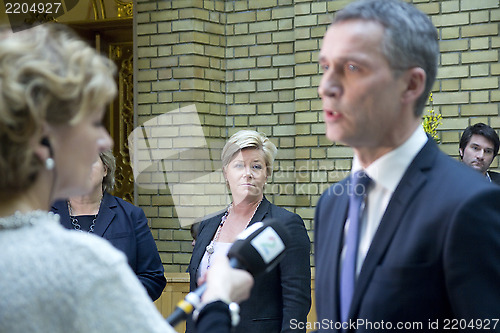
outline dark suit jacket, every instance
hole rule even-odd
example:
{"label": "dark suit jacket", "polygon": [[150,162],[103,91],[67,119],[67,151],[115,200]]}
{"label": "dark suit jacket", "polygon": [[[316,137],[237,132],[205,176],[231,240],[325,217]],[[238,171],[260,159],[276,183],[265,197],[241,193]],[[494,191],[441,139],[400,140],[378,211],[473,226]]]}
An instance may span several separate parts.
{"label": "dark suit jacket", "polygon": [[[147,219],[142,209],[107,193],[104,193],[99,213],[96,222],[94,234],[108,240],[114,246],[126,255],[130,266],[144,286],[153,300],[159,298],[166,284],[163,266],[156,245],[149,228]],[[63,226],[68,229],[73,229],[70,219],[66,201],[58,201],[52,205],[52,211],[60,215],[60,221]]]}
{"label": "dark suit jacket", "polygon": [[[310,308],[311,298],[310,283],[310,241],[302,219],[298,215],[272,204],[264,197],[249,225],[259,221],[265,221],[272,218],[287,225],[289,232],[293,239],[287,249],[283,260],[271,271],[257,277],[249,299],[240,304],[240,311],[241,321],[237,328],[236,332],[247,333],[300,332],[300,330],[290,330],[290,320],[294,319],[300,322],[305,322]],[[202,221],[188,270],[190,274],[190,289],[194,290],[196,286],[198,268],[207,246],[214,236],[224,212]],[[188,320],[186,332],[194,332],[192,320]]]}
{"label": "dark suit jacket", "polygon": [[[390,322],[394,330],[398,323],[422,323],[422,328],[398,330],[402,332],[437,332],[429,327],[429,322],[438,321],[438,331],[442,331],[448,320],[480,320],[498,318],[500,301],[500,188],[484,180],[484,176],[443,154],[433,141],[429,140],[410,165],[392,196],[366,257],[358,278],[350,310],[350,318],[354,321],[358,319],[377,324]],[[339,304],[338,275],[339,257],[342,247],[342,235],[347,213],[348,199],[345,189],[346,179],[325,191],[317,205],[315,222],[316,304],[318,321],[332,321],[332,326],[339,322]],[[358,325],[356,331],[375,331],[374,327]],[[322,331],[335,331],[330,324],[325,324]]]}
{"label": "dark suit jacket", "polygon": [[500,173],[495,172],[491,171],[488,171],[488,173],[490,177],[492,182],[498,185],[500,185]]}

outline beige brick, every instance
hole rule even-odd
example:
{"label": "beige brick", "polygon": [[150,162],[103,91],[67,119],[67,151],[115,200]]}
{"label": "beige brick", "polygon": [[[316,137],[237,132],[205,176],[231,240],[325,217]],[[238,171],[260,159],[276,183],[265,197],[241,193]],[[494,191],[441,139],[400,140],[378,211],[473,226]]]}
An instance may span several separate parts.
{"label": "beige brick", "polygon": [[308,112],[299,112],[295,113],[295,122],[299,124],[302,123],[317,123],[318,121],[318,116],[316,113]]}
{"label": "beige brick", "polygon": [[479,24],[475,25],[467,26],[462,27],[462,36],[465,37],[490,36],[488,35],[494,36],[498,36],[498,24]]}
{"label": "beige brick", "polygon": [[[257,58],[257,68],[271,67],[272,63],[272,61],[271,57],[266,56],[262,56]],[[278,71],[278,69],[275,70]]]}
{"label": "beige brick", "polygon": [[257,14],[257,21],[270,21],[271,19],[271,12],[269,11],[258,11]]}
{"label": "beige brick", "polygon": [[297,136],[296,139],[296,146],[299,147],[309,147],[313,146],[313,147],[318,145],[318,142],[317,137],[313,136]]}
{"label": "beige brick", "polygon": [[491,43],[491,48],[500,48],[500,37],[490,37]]}
{"label": "beige brick", "polygon": [[255,91],[255,83],[253,82],[231,82],[233,83],[228,83],[227,86],[228,92],[232,93],[243,92],[250,92]]}
{"label": "beige brick", "polygon": [[488,10],[483,10],[481,11],[477,11],[471,12],[471,24],[483,23],[487,23],[489,21],[490,15]]}
{"label": "beige brick", "polygon": [[[460,53],[447,53],[445,54],[441,54],[441,61],[440,65],[442,66],[451,65],[456,65],[460,63]],[[442,68],[438,68],[438,74],[441,69]]]}
{"label": "beige brick", "polygon": [[471,103],[488,103],[489,101],[489,92],[487,91],[474,91],[472,92],[471,93]]}
{"label": "beige brick", "polygon": [[226,15],[228,25],[229,24],[241,23],[246,22],[255,22],[256,20],[256,12],[250,11],[246,12],[238,13],[230,13]]}
{"label": "beige brick", "polygon": [[466,52],[462,54],[462,63],[468,63],[489,62],[497,62],[498,60],[498,51],[488,50],[490,51],[480,51]]}
{"label": "beige brick", "polygon": [[467,66],[446,66],[442,67],[439,67],[438,72],[437,78],[440,79],[447,78],[468,77],[469,73],[469,67]]}
{"label": "beige brick", "polygon": [[461,115],[466,116],[473,116],[478,114],[479,113],[482,115],[498,115],[498,106],[495,102],[495,104],[481,104],[465,105],[461,107]]}
{"label": "beige brick", "polygon": [[475,38],[471,39],[471,50],[489,49],[489,38],[487,37],[483,37],[481,38]]}
{"label": "beige brick", "polygon": [[494,21],[500,21],[500,9],[494,9],[496,10],[491,10],[490,12],[491,20]]}
{"label": "beige brick", "polygon": [[448,27],[444,28],[441,28],[441,37],[443,40],[459,38],[460,36],[460,28],[456,27]]}
{"label": "beige brick", "polygon": [[311,8],[312,13],[326,13],[327,11],[327,6],[326,2],[322,1],[316,1],[318,2],[313,2]]}
{"label": "beige brick", "polygon": [[450,92],[446,93],[434,93],[433,96],[434,105],[451,104],[463,104],[468,102],[469,100],[469,94],[470,93],[466,92],[448,93]]}
{"label": "beige brick", "polygon": [[295,95],[296,99],[305,99],[318,98],[318,93],[317,88],[304,88],[300,89],[296,89]]}
{"label": "beige brick", "polygon": [[297,41],[295,51],[299,52],[302,51],[318,50],[318,41],[316,40],[307,40],[303,41]]}
{"label": "beige brick", "polygon": [[460,81],[458,80],[443,80],[441,83],[441,87],[442,91],[458,91],[460,87]]}
{"label": "beige brick", "polygon": [[462,80],[462,89],[468,90],[485,89],[494,89],[498,88],[498,78],[474,78],[472,79],[466,79]]}
{"label": "beige brick", "polygon": [[475,0],[460,0],[460,4],[462,11],[475,10],[489,8],[499,8],[499,5],[498,0],[483,0],[479,1]]}
{"label": "beige brick", "polygon": [[459,130],[463,131],[468,125],[468,119],[466,118],[444,118],[442,121],[442,125],[439,126],[440,130]]}
{"label": "beige brick", "polygon": [[489,73],[489,64],[479,64],[477,65],[471,65],[470,70],[471,75],[472,77],[483,76],[487,76]]}
{"label": "beige brick", "polygon": [[260,93],[252,94],[250,96],[250,103],[265,103],[270,102],[268,103],[276,102],[279,100],[278,93],[276,92],[258,92]]}
{"label": "beige brick", "polygon": [[448,41],[443,41],[439,44],[441,53],[442,52],[463,51],[468,49],[468,41],[466,40],[452,40]]}
{"label": "beige brick", "polygon": [[247,35],[245,36],[229,36],[227,39],[227,45],[228,47],[235,46],[248,45],[252,45],[256,43],[256,36],[254,35]]}
{"label": "beige brick", "polygon": [[250,56],[273,55],[277,54],[277,45],[260,45],[258,46],[254,46],[250,47]]}
{"label": "beige brick", "polygon": [[273,8],[272,11],[272,19],[292,18],[295,15],[293,7],[279,7],[277,8]]}
{"label": "beige brick", "polygon": [[432,2],[434,3],[427,3],[417,4],[416,7],[417,8],[428,15],[437,14],[439,14],[440,10],[440,4],[436,2]]}
{"label": "beige brick", "polygon": [[439,28],[440,27],[452,26],[463,25],[469,24],[469,17],[468,13],[452,13],[454,14],[440,15],[432,16],[431,19],[435,26]]}
{"label": "beige brick", "polygon": [[289,18],[285,18],[287,19],[280,19],[278,22],[278,30],[280,31],[289,30],[293,28],[293,20]]}
{"label": "beige brick", "polygon": [[445,105],[447,106],[442,106],[440,107],[438,112],[444,117],[458,117],[460,114],[459,106],[457,105]]}
{"label": "beige brick", "polygon": [[262,22],[250,23],[249,26],[249,32],[252,33],[256,33],[269,32],[276,31],[278,28],[278,22],[276,21],[271,21],[267,22]]}
{"label": "beige brick", "polygon": [[[500,102],[500,91],[492,91],[490,95],[491,102]],[[500,120],[500,117],[499,118]]]}
{"label": "beige brick", "polygon": [[449,13],[458,12],[460,8],[459,6],[459,2],[457,1],[442,1],[441,4],[441,10],[442,12],[447,14]]}
{"label": "beige brick", "polygon": [[293,53],[294,43],[280,43],[278,46],[278,53],[281,54],[288,54]]}
{"label": "beige brick", "polygon": [[287,42],[294,41],[295,39],[295,32],[293,31],[284,31],[280,32],[277,32],[272,34],[272,40],[274,43]]}

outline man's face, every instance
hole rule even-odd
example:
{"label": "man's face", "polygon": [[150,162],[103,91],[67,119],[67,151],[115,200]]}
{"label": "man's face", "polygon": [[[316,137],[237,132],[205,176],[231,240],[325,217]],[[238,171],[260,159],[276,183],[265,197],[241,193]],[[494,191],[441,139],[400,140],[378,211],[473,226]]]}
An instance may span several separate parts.
{"label": "man's face", "polygon": [[381,25],[375,22],[359,20],[351,20],[337,23],[329,27],[324,37],[319,57],[319,62],[323,70],[323,75],[317,91],[322,99],[324,120],[326,125],[326,136],[332,141],[338,141],[355,148],[366,147],[382,147],[393,140],[395,129],[400,128],[404,122],[402,117],[409,117],[401,112],[401,97],[405,87],[404,81],[394,76],[389,64],[381,50],[381,45],[384,29]]}
{"label": "man's face", "polygon": [[480,172],[485,174],[487,170],[492,162],[494,158],[494,144],[484,136],[476,134],[474,134],[466,146],[464,150],[460,149],[460,154],[464,163],[470,166]]}

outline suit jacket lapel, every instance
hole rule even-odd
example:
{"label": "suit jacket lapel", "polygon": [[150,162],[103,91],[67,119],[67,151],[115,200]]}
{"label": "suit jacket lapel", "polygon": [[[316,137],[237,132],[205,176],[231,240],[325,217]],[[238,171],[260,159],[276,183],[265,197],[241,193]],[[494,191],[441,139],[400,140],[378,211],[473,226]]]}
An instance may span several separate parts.
{"label": "suit jacket lapel", "polygon": [[[330,248],[332,251],[327,252],[335,255],[331,255],[332,259],[332,267],[334,267],[336,272],[340,272],[341,253],[342,253],[343,246],[344,226],[347,219],[349,201],[349,197],[346,190],[335,202],[335,208],[330,210],[331,214],[328,220],[329,226],[332,230],[325,233],[328,235],[332,235],[331,240]],[[337,317],[333,319],[336,322],[340,322],[340,303],[337,301],[333,301],[334,307],[332,312]],[[333,285],[336,290],[335,294],[340,296],[339,285],[339,274],[332,274],[331,278],[333,281]],[[346,187],[348,186],[343,182],[337,184]],[[340,223],[333,223],[333,221],[343,221]]]}
{"label": "suit jacket lapel", "polygon": [[382,261],[388,247],[394,235],[400,224],[402,217],[409,206],[415,195],[425,183],[427,178],[424,171],[431,168],[439,149],[430,139],[415,158],[408,168],[396,189],[388,205],[373,239],[359,275],[350,311],[350,317],[355,318],[359,308],[360,303],[367,287],[372,278],[375,269]]}
{"label": "suit jacket lapel", "polygon": [[73,229],[69,215],[68,207],[67,202],[66,200],[59,200],[52,205],[52,211],[57,214],[60,215],[60,221],[61,225],[68,229]]}
{"label": "suit jacket lapel", "polygon": [[102,237],[106,231],[113,220],[116,214],[112,208],[116,207],[117,205],[116,199],[111,195],[109,193],[105,192],[103,196],[100,209],[98,214],[94,231],[94,234]]}
{"label": "suit jacket lapel", "polygon": [[199,233],[198,237],[196,240],[196,244],[192,254],[192,259],[191,272],[195,278],[194,281],[196,281],[198,276],[198,269],[207,246],[211,241],[214,236],[222,217],[226,210],[224,210],[219,214],[212,217],[204,223],[203,232]]}

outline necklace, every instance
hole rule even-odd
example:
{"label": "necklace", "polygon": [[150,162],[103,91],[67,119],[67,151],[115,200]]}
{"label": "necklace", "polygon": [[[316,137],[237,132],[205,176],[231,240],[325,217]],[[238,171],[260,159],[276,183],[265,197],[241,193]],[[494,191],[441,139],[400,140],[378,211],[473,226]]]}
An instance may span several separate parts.
{"label": "necklace", "polygon": [[[211,257],[215,250],[214,243],[217,242],[220,233],[222,229],[224,224],[226,221],[231,209],[232,209],[232,203],[231,203],[225,213],[222,217],[214,237],[210,243],[206,248],[206,251],[208,255],[207,262],[207,270],[210,266]],[[262,198],[261,200],[256,207],[250,218],[246,224],[245,229],[247,228],[249,224],[256,212],[262,201]]]}
{"label": "necklace", "polygon": [[15,229],[35,225],[40,222],[44,222],[44,223],[48,220],[59,224],[59,215],[53,214],[55,213],[40,210],[37,210],[24,213],[17,211],[12,215],[6,217],[0,218],[0,230],[5,229]]}
{"label": "necklace", "polygon": [[[67,202],[70,220],[75,230],[82,232],[84,232],[83,231],[79,222],[75,215],[73,215],[72,210],[72,209],[69,199]],[[95,226],[97,217],[99,212],[102,201],[102,195],[100,200],[98,212],[95,214],[91,224],[89,228],[88,233],[93,233],[94,231]]]}

